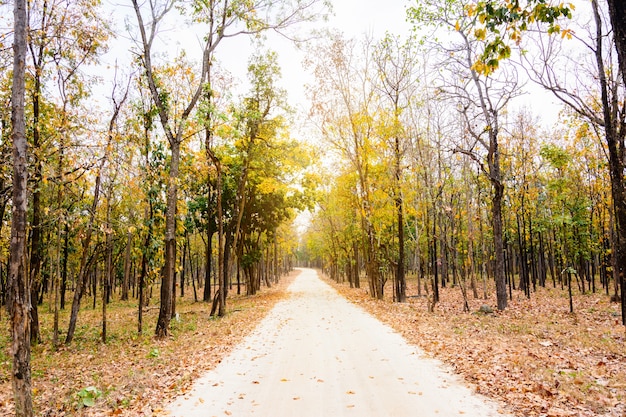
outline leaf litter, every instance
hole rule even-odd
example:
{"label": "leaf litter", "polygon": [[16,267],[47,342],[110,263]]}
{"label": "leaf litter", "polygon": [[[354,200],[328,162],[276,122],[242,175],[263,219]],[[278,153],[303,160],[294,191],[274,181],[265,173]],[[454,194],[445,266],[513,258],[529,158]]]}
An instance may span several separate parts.
{"label": "leaf litter", "polygon": [[[300,272],[295,271],[270,288],[263,288],[255,297],[229,295],[227,316],[217,319],[209,316],[211,303],[194,302],[191,295],[184,299],[177,298],[177,310],[180,320],[171,320],[172,336],[164,340],[156,340],[153,335],[159,308],[153,305],[144,310],[143,336],[137,334],[136,308],[134,301],[110,303],[107,321],[110,336],[106,345],[100,342],[101,308],[84,307],[79,314],[79,326],[74,342],[68,346],[62,345],[56,350],[52,348],[52,314],[47,306],[39,306],[43,342],[32,349],[33,398],[36,416],[68,416],[165,416],[164,408],[172,399],[189,391],[194,380],[221,362],[224,357],[252,331],[278,301],[286,297],[286,288]],[[8,321],[2,316],[3,333],[0,337],[0,417],[14,416],[8,334]],[[101,395],[88,401],[88,408],[79,394],[88,387],[96,387]],[[67,318],[63,317],[60,328],[66,328]]]}
{"label": "leaf litter", "polygon": [[[440,300],[432,314],[428,312],[427,297],[410,297],[406,303],[394,303],[389,295],[393,290],[390,282],[385,289],[387,293],[385,300],[376,300],[367,295],[367,288],[355,289],[327,280],[344,296],[399,332],[411,343],[423,349],[428,355],[440,359],[464,378],[477,392],[503,402],[507,412],[520,416],[562,417],[566,416],[597,417],[626,417],[626,362],[625,329],[618,321],[619,304],[611,303],[605,294],[574,295],[575,313],[570,315],[567,294],[555,288],[540,288],[528,298],[516,291],[506,311],[489,314],[479,313],[480,307],[486,304],[495,305],[495,291],[491,291],[492,296],[486,300],[468,298],[471,313],[463,313],[463,300],[460,288],[440,288]],[[415,280],[409,280],[407,294],[417,294],[417,286]]]}

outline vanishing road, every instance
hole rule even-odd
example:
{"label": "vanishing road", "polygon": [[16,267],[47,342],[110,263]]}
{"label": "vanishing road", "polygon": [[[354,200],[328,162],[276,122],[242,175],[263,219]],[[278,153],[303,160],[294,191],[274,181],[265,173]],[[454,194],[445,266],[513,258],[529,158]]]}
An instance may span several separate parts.
{"label": "vanishing road", "polygon": [[227,357],[214,369],[195,382],[192,390],[171,404],[169,408],[170,415],[185,417],[237,416],[300,417],[376,416],[447,417],[453,416],[474,417],[502,416],[497,405],[475,394],[437,361],[428,358],[387,326],[347,301],[319,278],[314,270],[304,269],[289,287],[289,298],[278,303],[254,331]]}

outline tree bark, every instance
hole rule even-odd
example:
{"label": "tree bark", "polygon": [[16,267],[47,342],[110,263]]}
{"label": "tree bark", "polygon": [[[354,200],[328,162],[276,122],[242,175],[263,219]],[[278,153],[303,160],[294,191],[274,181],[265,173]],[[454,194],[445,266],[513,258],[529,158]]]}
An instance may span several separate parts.
{"label": "tree bark", "polygon": [[406,290],[405,267],[405,246],[404,231],[403,208],[403,201],[401,187],[401,178],[402,174],[401,169],[401,160],[400,137],[395,137],[395,177],[396,195],[395,202],[397,214],[398,228],[398,261],[396,273],[396,293],[397,301],[402,303],[406,302]]}
{"label": "tree bark", "polygon": [[121,301],[127,301],[129,297],[129,286],[131,266],[131,254],[133,234],[130,230],[127,233],[127,242],[125,250],[124,265],[124,272],[122,284],[121,295]]}
{"label": "tree bark", "polygon": [[[626,243],[626,191],[624,187],[624,131],[625,127],[622,122],[616,120],[612,117],[608,94],[608,88],[602,53],[602,23],[597,0],[591,0],[596,24],[596,59],[600,81],[605,135],[608,149],[611,185],[611,191],[616,217],[617,243],[617,276],[620,282],[621,292],[622,325],[626,325],[626,248],[623,247]],[[616,0],[609,0],[609,11],[614,33],[614,40],[618,54],[618,58],[623,81],[626,86],[626,13],[622,3],[618,5]]]}
{"label": "tree bark", "polygon": [[170,143],[171,151],[171,158],[167,189],[166,214],[165,247],[165,263],[162,274],[161,281],[161,292],[160,309],[155,332],[156,338],[166,338],[169,334],[169,326],[172,315],[172,309],[173,287],[176,259],[176,210],[180,154],[180,143],[177,139]]}
{"label": "tree bark", "polygon": [[608,6],[611,23],[614,35],[614,39],[618,58],[618,62],[624,85],[626,85],[626,9],[622,0],[608,0]]}
{"label": "tree bark", "polygon": [[17,417],[28,417],[33,416],[31,381],[30,319],[29,312],[31,304],[30,291],[26,269],[25,251],[26,247],[27,182],[28,178],[27,159],[28,148],[25,131],[25,64],[27,29],[26,0],[14,0],[14,40],[13,51],[14,55],[11,106],[12,115],[13,165],[13,182],[12,193],[13,201],[11,231],[9,275],[9,309],[11,320],[12,383],[15,401],[15,412]]}

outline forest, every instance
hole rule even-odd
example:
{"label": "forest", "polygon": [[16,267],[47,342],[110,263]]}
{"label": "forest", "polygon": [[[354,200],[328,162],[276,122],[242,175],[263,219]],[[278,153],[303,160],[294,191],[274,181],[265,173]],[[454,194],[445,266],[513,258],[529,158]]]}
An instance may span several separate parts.
{"label": "forest", "polygon": [[[129,2],[119,14],[98,0],[0,1],[0,120],[0,299],[3,334],[0,338],[0,384],[13,383],[15,415],[33,415],[30,353],[81,351],[81,346],[116,345],[143,335],[153,359],[161,355],[154,345],[177,338],[181,314],[201,315],[206,321],[230,323],[216,331],[228,345],[232,329],[241,325],[231,313],[272,295],[295,266],[318,267],[332,280],[365,289],[371,299],[403,303],[423,297],[425,311],[434,314],[443,305],[465,315],[479,301],[486,310],[502,313],[516,300],[552,295],[566,298],[568,314],[576,315],[581,298],[592,294],[609,303],[614,320],[626,326],[626,194],[624,182],[626,119],[626,21],[613,0],[568,3],[499,1],[411,0],[397,19],[411,24],[412,32],[349,37],[338,29],[315,30],[332,11],[332,4],[322,0],[164,1]],[[267,37],[271,32],[298,45],[306,78],[306,111],[297,110],[283,85],[279,55]],[[248,39],[253,51],[248,59],[246,83],[236,79],[219,57],[234,37]],[[68,401],[59,407],[91,406],[92,391],[67,388]],[[104,66],[104,57],[122,49],[126,58]],[[451,308],[441,298],[458,290],[461,296]],[[126,327],[119,329],[122,308]]]}

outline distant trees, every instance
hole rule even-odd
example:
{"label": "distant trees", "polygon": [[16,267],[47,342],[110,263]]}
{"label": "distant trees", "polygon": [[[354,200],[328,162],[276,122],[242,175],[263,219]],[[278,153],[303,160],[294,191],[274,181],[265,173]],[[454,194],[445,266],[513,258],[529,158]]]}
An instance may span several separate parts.
{"label": "distant trees", "polygon": [[[504,310],[517,289],[529,298],[540,286],[560,286],[572,294],[602,290],[615,295],[621,292],[619,218],[613,207],[616,174],[610,168],[610,141],[599,139],[607,134],[605,126],[620,126],[624,87],[617,66],[611,38],[605,30],[589,30],[589,41],[583,36],[585,30],[574,30],[561,18],[577,16],[565,4],[550,10],[541,2],[529,2],[534,8],[520,22],[511,2],[494,22],[483,14],[493,12],[496,2],[481,2],[477,8],[455,2],[436,3],[420,2],[408,10],[410,18],[422,29],[432,21],[438,34],[447,29],[446,37],[427,36],[413,55],[411,71],[388,72],[403,54],[403,43],[384,39],[385,53],[397,59],[381,67],[381,53],[368,38],[361,42],[333,35],[312,50],[309,60],[317,82],[312,90],[314,120],[336,164],[322,191],[322,198],[308,239],[306,255],[322,263],[333,279],[355,281],[353,267],[365,270],[372,296],[379,297],[392,265],[403,258],[389,248],[402,248],[399,222],[407,238],[403,263],[409,273],[417,275],[418,294],[428,293],[431,309],[436,305],[440,286],[459,286],[467,305],[468,294],[487,297],[488,281],[496,284],[497,307]],[[551,132],[543,131],[541,115],[534,114],[534,108],[512,109],[523,88],[518,71],[523,68],[567,104],[570,110],[561,113],[559,127]],[[410,103],[400,111],[391,105],[395,91],[389,75],[408,75],[404,85],[411,85],[401,103]],[[564,54],[557,45],[583,41],[585,55]],[[606,27],[607,17],[595,2],[590,7],[597,28]],[[517,41],[526,49],[521,66],[511,61]],[[542,31],[559,35],[550,37],[523,32],[536,23]],[[401,193],[404,219],[399,220],[398,189]],[[364,260],[355,255],[351,241],[363,252]],[[403,146],[394,148],[394,137],[402,137]],[[576,67],[559,64],[574,59]],[[490,31],[509,27],[510,33]]]}
{"label": "distant trees", "polygon": [[[617,241],[615,258],[616,277],[621,283],[622,322],[626,325],[626,253],[623,246],[626,239],[626,189],[624,182],[623,131],[624,113],[615,107],[620,100],[617,96],[623,97],[623,89],[626,82],[626,17],[622,7],[613,1],[608,1],[606,14],[598,1],[591,1],[591,12],[594,29],[588,33],[590,39],[584,39],[569,28],[562,27],[559,17],[572,18],[572,5],[562,3],[553,5],[540,1],[530,1],[524,5],[490,0],[468,7],[468,15],[478,15],[482,33],[491,35],[481,57],[476,64],[480,71],[488,72],[497,67],[500,61],[510,55],[509,41],[519,44],[523,33],[534,23],[538,23],[540,27],[547,26],[547,34],[560,33],[563,39],[575,38],[581,41],[592,55],[595,62],[598,83],[597,88],[592,94],[596,97],[581,97],[579,91],[561,84],[558,76],[547,62],[555,59],[567,59],[564,55],[555,54],[550,48],[556,42],[543,39],[542,57],[546,63],[539,72],[528,67],[535,75],[536,80],[551,91],[562,101],[603,130],[607,146],[613,204],[615,209]],[[601,110],[586,103],[587,99],[595,102]],[[582,90],[587,92],[587,84]],[[614,67],[617,71],[608,71]]]}

